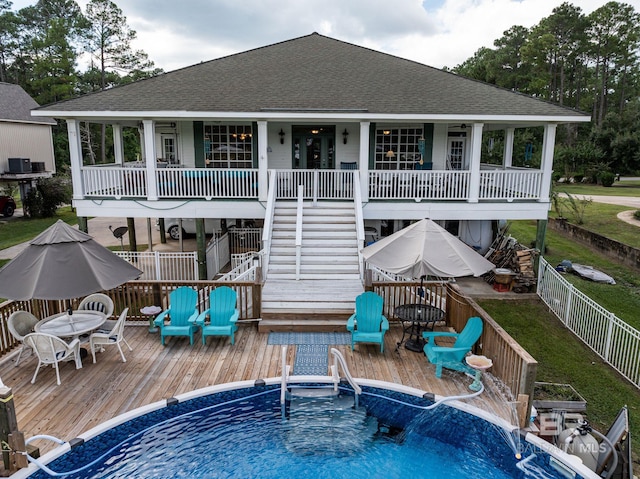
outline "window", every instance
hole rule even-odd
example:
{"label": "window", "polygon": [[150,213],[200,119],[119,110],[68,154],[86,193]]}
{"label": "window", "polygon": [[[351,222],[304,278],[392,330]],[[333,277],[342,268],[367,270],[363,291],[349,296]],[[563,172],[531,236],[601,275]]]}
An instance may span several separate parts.
{"label": "window", "polygon": [[252,130],[251,125],[204,125],[204,144],[205,160],[207,167],[214,168],[252,168]]}
{"label": "window", "polygon": [[423,128],[402,128],[388,129],[382,128],[376,130],[375,163],[374,169],[379,170],[399,170],[414,169],[416,164],[420,158],[418,146],[418,140],[423,137]]}

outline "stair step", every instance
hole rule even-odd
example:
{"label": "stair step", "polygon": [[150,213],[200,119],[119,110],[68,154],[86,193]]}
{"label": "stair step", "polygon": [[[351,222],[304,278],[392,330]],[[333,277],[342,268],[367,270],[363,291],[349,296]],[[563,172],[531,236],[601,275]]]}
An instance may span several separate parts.
{"label": "stair step", "polygon": [[[312,280],[316,279],[321,280],[356,280],[360,279],[359,273],[345,273],[339,274],[333,273],[323,273],[319,272],[305,273],[301,272],[299,280]],[[268,279],[285,280],[297,280],[295,272],[288,273],[284,272],[279,272],[274,274],[270,271],[268,274]]]}

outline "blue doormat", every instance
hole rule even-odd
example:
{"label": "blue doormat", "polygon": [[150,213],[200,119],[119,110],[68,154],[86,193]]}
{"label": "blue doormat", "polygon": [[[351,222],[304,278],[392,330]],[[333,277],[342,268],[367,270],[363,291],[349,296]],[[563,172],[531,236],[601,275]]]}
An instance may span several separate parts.
{"label": "blue doormat", "polygon": [[328,346],[323,344],[300,344],[296,346],[296,356],[293,371],[293,375],[321,375],[326,376],[328,373]]}
{"label": "blue doormat", "polygon": [[268,343],[270,345],[290,345],[294,344],[299,345],[346,345],[351,344],[351,336],[349,332],[341,333],[332,332],[322,333],[310,333],[288,332],[269,332]]}

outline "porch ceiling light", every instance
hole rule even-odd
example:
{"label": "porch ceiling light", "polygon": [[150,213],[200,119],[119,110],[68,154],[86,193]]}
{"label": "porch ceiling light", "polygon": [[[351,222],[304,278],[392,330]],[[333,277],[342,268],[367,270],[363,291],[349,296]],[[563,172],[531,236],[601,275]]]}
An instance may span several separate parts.
{"label": "porch ceiling light", "polygon": [[389,150],[385,155],[387,158],[394,158],[396,156],[393,150]]}
{"label": "porch ceiling light", "polygon": [[347,144],[347,138],[349,134],[349,133],[346,128],[345,128],[342,134],[343,136],[343,143],[346,144]]}
{"label": "porch ceiling light", "polygon": [[284,144],[285,133],[282,128],[281,129],[278,134],[280,137],[280,143],[283,144]]}

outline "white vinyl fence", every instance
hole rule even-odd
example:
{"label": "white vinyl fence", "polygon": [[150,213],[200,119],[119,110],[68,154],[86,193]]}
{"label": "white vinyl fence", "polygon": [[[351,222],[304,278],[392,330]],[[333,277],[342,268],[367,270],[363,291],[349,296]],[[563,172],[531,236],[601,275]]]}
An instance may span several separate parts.
{"label": "white vinyl fence", "polygon": [[142,280],[198,280],[198,275],[197,252],[143,252],[115,251],[113,252],[142,271],[143,275],[138,279]]}
{"label": "white vinyl fence", "polygon": [[215,235],[208,244],[206,250],[207,272],[207,278],[212,279],[230,262],[230,242],[228,233],[221,235]]}
{"label": "white vinyl fence", "polygon": [[571,331],[606,362],[636,386],[640,388],[640,332],[623,321],[596,303],[563,278],[542,256],[540,261],[537,293],[544,302],[563,323]]}

